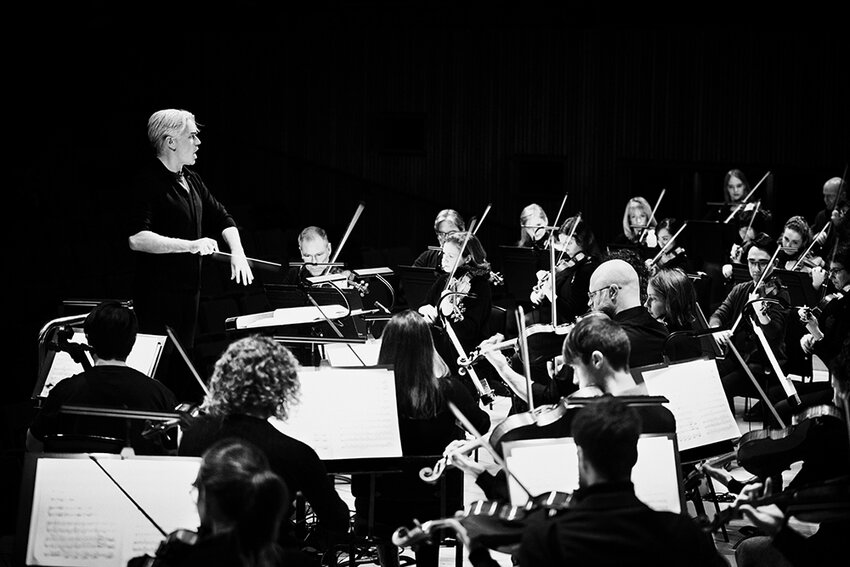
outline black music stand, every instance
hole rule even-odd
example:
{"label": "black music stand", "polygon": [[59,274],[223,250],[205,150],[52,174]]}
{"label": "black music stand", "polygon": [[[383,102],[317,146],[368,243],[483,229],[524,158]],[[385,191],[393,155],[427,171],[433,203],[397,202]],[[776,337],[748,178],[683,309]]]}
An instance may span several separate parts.
{"label": "black music stand", "polygon": [[395,270],[399,277],[401,290],[406,304],[408,308],[415,309],[425,304],[427,295],[431,288],[440,275],[433,268],[405,265],[398,265]]}
{"label": "black music stand", "polygon": [[[353,312],[362,310],[363,306],[362,300],[356,289],[341,289],[330,287],[316,287],[280,284],[266,284],[264,287],[267,298],[272,309],[283,309],[293,307],[302,307],[314,305],[310,298],[319,306],[336,305],[343,305]],[[365,337],[367,329],[361,317],[351,315],[335,322],[345,338],[359,339]],[[325,328],[328,324],[326,321],[308,325],[294,325],[306,331],[316,330],[329,337],[336,337],[336,333],[328,332]],[[298,335],[303,333],[292,333]]]}
{"label": "black music stand", "polygon": [[502,274],[504,279],[505,293],[510,296],[516,301],[527,302],[529,294],[538,281],[536,273],[539,269],[548,268],[549,260],[549,253],[535,248],[514,246],[500,245],[499,249],[501,254]]}
{"label": "black music stand", "polygon": [[694,220],[688,220],[688,227],[677,239],[680,245],[687,250],[688,257],[696,267],[702,266],[707,263],[712,263],[721,265],[729,262],[729,253],[733,244],[739,241],[737,225],[733,224],[726,224],[716,221]]}
{"label": "black music stand", "polygon": [[[790,297],[791,305],[796,306],[813,306],[817,304],[818,300],[817,293],[812,284],[811,276],[808,272],[800,271],[792,271],[781,269],[776,269],[771,273],[776,276],[786,288]],[[825,281],[822,285],[826,285]]]}

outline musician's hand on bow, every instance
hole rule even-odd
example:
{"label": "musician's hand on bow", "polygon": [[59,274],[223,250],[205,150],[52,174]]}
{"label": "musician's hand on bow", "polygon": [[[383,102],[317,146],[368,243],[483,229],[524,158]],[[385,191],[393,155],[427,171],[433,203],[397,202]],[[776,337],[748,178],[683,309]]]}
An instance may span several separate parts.
{"label": "musician's hand on bow", "polygon": [[768,306],[767,302],[761,301],[757,301],[762,298],[759,294],[751,292],[748,297],[748,302],[752,302],[754,311],[761,325],[766,325],[770,323],[770,318],[767,312]]}
{"label": "musician's hand on bow", "polygon": [[758,498],[770,496],[773,492],[771,479],[767,479],[762,494],[762,483],[749,484],[744,487],[733,505],[738,505],[740,511],[745,518],[752,522],[755,526],[771,536],[776,535],[785,522],[785,516],[781,509],[775,504],[770,504],[755,507],[745,502],[750,502]]}
{"label": "musician's hand on bow", "polygon": [[540,292],[543,291],[532,290],[530,294],[529,298],[532,304],[537,305],[541,303],[543,296],[544,295]]}
{"label": "musician's hand on bow", "polygon": [[653,248],[657,247],[658,243],[657,236],[654,228],[648,228],[646,234],[646,244],[649,248]]}
{"label": "musician's hand on bow", "polygon": [[732,337],[732,330],[723,330],[713,335],[720,346],[725,348],[730,341]]}
{"label": "musician's hand on bow", "polygon": [[478,349],[497,371],[502,368],[508,365],[508,360],[502,352],[498,350],[494,350],[492,347],[497,344],[504,341],[504,336],[500,333],[496,333],[496,334],[481,342]]}
{"label": "musician's hand on bow", "polygon": [[433,323],[437,320],[438,316],[437,310],[435,306],[428,304],[419,307],[418,311],[425,319],[429,323]]}
{"label": "musician's hand on bow", "polygon": [[730,251],[730,259],[735,263],[740,263],[742,255],[742,247],[737,244],[733,244]]}
{"label": "musician's hand on bow", "polygon": [[827,239],[827,235],[826,231],[819,231],[817,235],[814,240],[819,246],[823,246]]}
{"label": "musician's hand on bow", "polygon": [[198,254],[202,256],[210,255],[218,251],[218,245],[216,239],[205,237],[190,242],[190,252],[194,254]]}
{"label": "musician's hand on bow", "polygon": [[231,275],[231,280],[235,280],[237,284],[248,285],[253,282],[254,277],[246,256],[243,250],[240,249],[236,250],[232,250],[230,259]]}
{"label": "musician's hand on bow", "polygon": [[815,343],[816,342],[813,335],[808,333],[801,337],[800,342],[801,348],[805,354],[811,354],[813,351]]}
{"label": "musician's hand on bow", "polygon": [[444,456],[448,457],[449,462],[464,472],[476,477],[486,471],[484,465],[471,458],[460,449],[468,447],[468,441],[462,440],[455,440],[447,446],[443,454]]}
{"label": "musician's hand on bow", "polygon": [[813,266],[810,272],[812,280],[813,289],[817,290],[821,287],[827,276],[827,272],[820,266]]}

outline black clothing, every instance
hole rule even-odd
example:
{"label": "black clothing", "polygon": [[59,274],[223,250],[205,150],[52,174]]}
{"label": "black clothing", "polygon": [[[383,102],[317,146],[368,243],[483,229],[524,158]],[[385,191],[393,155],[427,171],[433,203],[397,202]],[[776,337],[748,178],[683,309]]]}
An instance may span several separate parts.
{"label": "black clothing", "polygon": [[435,271],[442,272],[442,250],[438,248],[436,249],[427,249],[418,256],[413,263],[413,266],[418,267],[424,267],[433,268]]}
{"label": "black clothing", "polygon": [[670,565],[727,565],[710,540],[687,516],[652,510],[636,497],[631,481],[595,485],[575,491],[570,507],[552,519],[542,519],[525,530],[519,552],[519,565],[536,567],[579,565]]}
{"label": "black clothing", "polygon": [[[443,405],[433,418],[415,419],[399,415],[399,425],[403,456],[424,456],[441,455],[450,442],[464,437],[463,431],[456,425],[456,419],[446,403],[451,400],[470,421],[479,432],[489,431],[490,422],[489,415],[482,410],[466,389],[453,376],[440,381],[443,394]],[[399,525],[412,526],[414,517],[422,521],[440,517],[439,486],[424,483],[419,477],[418,470],[382,475],[376,478],[375,510],[375,534],[381,537],[388,537]],[[365,475],[354,475],[352,479],[352,493],[355,497],[355,508],[361,524],[368,515],[369,476]],[[449,494],[461,487],[450,482],[448,488]],[[447,480],[462,483],[462,474]],[[463,502],[448,502],[448,506],[462,507]],[[452,515],[455,509],[449,509],[447,514]]]}
{"label": "black clothing", "polygon": [[349,509],[337,493],[330,480],[325,466],[311,447],[279,431],[266,420],[246,415],[236,415],[221,419],[206,417],[198,419],[184,433],[177,453],[182,456],[199,456],[217,440],[228,437],[235,437],[248,440],[258,446],[267,456],[271,469],[283,479],[292,494],[300,491],[316,514],[321,527],[334,532],[346,533],[349,523]]}
{"label": "black clothing", "polygon": [[828,366],[841,350],[843,342],[850,336],[850,291],[844,290],[827,295],[822,302],[823,306],[820,314],[817,318],[821,330],[824,336],[822,340],[818,341],[814,345],[814,351],[824,362]]}
{"label": "black clothing", "polygon": [[[158,567],[237,567],[243,564],[239,552],[239,542],[234,532],[227,532],[222,534],[197,539],[197,543],[191,544],[172,540],[161,546],[156,555],[157,559],[154,564]],[[308,555],[295,549],[285,549],[275,545],[273,552],[276,560],[272,564],[281,567],[318,567],[319,562]],[[128,563],[128,567],[143,567],[150,556],[133,557]]]}
{"label": "black clothing", "polygon": [[[667,340],[667,345],[664,352],[671,362],[684,361],[700,357],[703,353],[701,338],[684,335],[676,335]],[[667,324],[667,328],[671,335],[676,332],[681,332],[694,331],[699,329],[699,325],[694,323],[685,327],[678,327],[672,324]]]}
{"label": "black clothing", "polygon": [[628,336],[631,347],[629,361],[629,365],[631,369],[663,362],[663,353],[665,340],[669,334],[665,325],[652,317],[648,310],[642,306],[636,306],[617,313],[611,318],[621,326]]}
{"label": "black clothing", "polygon": [[[224,206],[213,197],[199,175],[187,167],[182,168],[189,191],[179,184],[174,174],[167,169],[159,159],[153,158],[136,176],[131,183],[130,190],[134,200],[127,223],[127,236],[143,231],[151,231],[162,236],[196,241],[205,235],[213,235],[218,239],[224,229],[235,226],[235,222]],[[137,253],[134,301],[141,332],[165,334],[164,325],[172,325],[185,348],[192,348],[195,322],[197,318],[197,303],[192,304],[190,297],[200,289],[201,255],[187,253],[171,254]],[[164,298],[172,294],[184,301],[173,300],[171,305],[163,306]],[[182,313],[178,315],[175,310],[178,306]]]}
{"label": "black clothing", "polygon": [[[492,292],[489,280],[488,274],[471,276],[470,282],[469,295],[460,299],[461,319],[457,320],[451,315],[447,317],[465,352],[468,353],[488,337],[489,329],[488,325],[492,307]],[[442,326],[442,321],[437,322],[432,328],[436,350],[448,365],[452,373],[456,373],[458,369],[457,361],[458,353]],[[426,303],[437,307],[438,314],[442,315],[440,306],[449,302],[448,296],[444,302],[440,302],[442,292],[446,285],[448,274],[441,274],[426,294]],[[456,279],[461,279],[466,271],[461,268],[456,271]]]}
{"label": "black clothing", "polygon": [[[556,308],[558,324],[571,323],[588,311],[588,296],[590,277],[600,263],[598,258],[584,256],[582,259],[556,273]],[[551,304],[548,298],[544,296],[539,304],[530,315],[531,317],[526,323],[551,323]]]}
{"label": "black clothing", "polygon": [[[173,412],[177,404],[174,394],[161,383],[132,368],[124,366],[101,365],[84,372],[62,380],[53,387],[39,412],[34,418],[30,431],[35,438],[41,441],[49,434],[68,433],[104,436],[124,439],[126,434],[126,421],[120,418],[67,415],[58,413],[62,405],[79,405],[164,412]],[[159,455],[167,453],[161,440],[156,438],[149,440],[141,436],[145,421],[132,419],[130,423],[130,441],[136,453]]]}

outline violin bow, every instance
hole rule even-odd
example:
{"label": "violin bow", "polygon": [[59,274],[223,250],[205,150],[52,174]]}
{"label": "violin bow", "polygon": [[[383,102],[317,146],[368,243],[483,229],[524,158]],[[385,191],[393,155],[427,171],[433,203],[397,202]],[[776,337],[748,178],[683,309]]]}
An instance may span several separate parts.
{"label": "violin bow", "polygon": [[[493,394],[488,383],[484,380],[479,378],[472,365],[468,365],[466,370],[478,392],[481,398],[482,403],[486,405],[492,405],[493,401]],[[458,362],[460,366],[461,361],[466,362],[466,353],[450,322],[447,318],[443,320],[446,333],[459,356]]]}
{"label": "violin bow", "polygon": [[784,373],[780,367],[775,355],[761,327],[756,322],[751,319],[751,325],[762,346],[772,368],[776,376],[779,380],[785,392],[787,398],[793,398],[798,407],[801,402],[799,396],[793,383]]}
{"label": "violin bow", "polygon": [[488,203],[481,217],[477,222],[473,230],[471,230],[472,235],[475,236],[483,223],[483,222],[490,210],[493,204]]}
{"label": "violin bow", "polygon": [[519,487],[528,495],[529,499],[533,499],[534,495],[526,487],[515,475],[508,470],[503,459],[498,454],[489,442],[483,439],[483,437],[474,426],[458,408],[452,401],[447,401],[448,405],[451,410],[457,419],[469,433],[473,435],[478,441],[490,454],[498,466],[504,470],[509,477],[513,478]]}
{"label": "violin bow", "polygon": [[118,488],[143,515],[166,539],[168,535],[160,526],[141,506],[115,479],[101,464],[95,456],[91,454],[87,455]]}
{"label": "violin bow", "polygon": [[557,296],[556,285],[556,271],[555,248],[554,243],[555,237],[555,233],[553,230],[549,235],[550,247],[549,245],[550,266],[549,283],[551,286],[551,290],[550,307],[553,327],[556,323],[556,314],[557,310],[556,303]]}
{"label": "violin bow", "polygon": [[[575,221],[567,237],[567,241],[574,237],[577,227],[582,220],[582,212],[578,212],[575,217]],[[562,250],[557,261],[560,262],[563,257],[565,253],[565,250]]]}
{"label": "violin bow", "polygon": [[651,211],[647,224],[644,228],[638,241],[638,242],[642,242],[646,236],[647,232],[651,227],[655,217],[655,213],[657,210],[666,192],[666,188],[663,188],[660,193],[655,205]]}
{"label": "violin bow", "polygon": [[650,266],[655,265],[665,252],[676,239],[683,231],[687,225],[689,221],[685,221],[678,231],[672,237],[665,246],[662,247],[662,248],[650,262]]}
{"label": "violin bow", "polygon": [[723,222],[723,224],[728,224],[731,220],[738,212],[747,202],[751,196],[765,180],[769,176],[771,172],[767,171],[763,177],[759,181],[729,215]]}
{"label": "violin bow", "polygon": [[761,200],[757,200],[754,207],[751,217],[748,223],[746,232],[745,233],[745,238],[747,234],[748,234],[752,227],[757,214],[761,204]]}
{"label": "violin bow", "polygon": [[[840,182],[839,187],[833,207],[831,212],[834,212],[837,207],[841,197],[845,184],[845,180],[847,173],[847,164],[845,164],[844,171]],[[831,255],[830,261],[829,268],[831,268],[837,254],[838,246],[838,239],[836,238]],[[827,221],[826,226],[830,226],[832,223],[831,219]]]}
{"label": "violin bow", "polygon": [[464,253],[468,242],[473,233],[474,229],[477,224],[477,219],[473,219],[469,229],[466,233],[458,254],[452,267],[452,269],[446,281],[443,291],[447,290],[451,281],[454,277]]}
{"label": "violin bow", "polygon": [[526,379],[527,399],[527,403],[529,407],[529,411],[533,411],[534,407],[532,391],[532,387],[530,367],[529,351],[526,333],[525,316],[524,311],[522,306],[518,304],[516,313],[517,325],[519,332],[518,345],[520,348],[520,355],[523,361],[523,365]]}
{"label": "violin bow", "polygon": [[559,222],[560,218],[565,206],[568,196],[568,191],[564,196],[562,200],[561,204],[555,219],[553,223],[554,226],[559,226]]}
{"label": "violin bow", "polygon": [[[361,201],[358,205],[350,222],[336,250],[331,259],[331,263],[335,263],[341,252],[357,221],[365,208],[365,203]],[[329,268],[330,267],[325,267],[325,273]]]}
{"label": "violin bow", "polygon": [[[757,293],[759,289],[762,285],[765,280],[767,275],[772,271],[772,268],[776,260],[781,249],[778,245],[777,248],[770,260],[767,266],[753,289],[752,293]],[[744,311],[742,310],[732,327],[732,333],[733,335],[738,325],[742,319]]]}

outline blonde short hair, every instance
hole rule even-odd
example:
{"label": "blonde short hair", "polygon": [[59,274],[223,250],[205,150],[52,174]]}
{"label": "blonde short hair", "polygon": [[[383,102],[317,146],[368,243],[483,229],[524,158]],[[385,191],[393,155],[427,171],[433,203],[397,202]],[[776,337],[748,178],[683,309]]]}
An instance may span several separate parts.
{"label": "blonde short hair", "polygon": [[158,156],[164,154],[165,142],[167,137],[173,137],[182,133],[188,126],[189,120],[197,123],[193,114],[185,110],[177,109],[163,109],[152,114],[148,121],[147,132],[149,141],[153,147]]}

